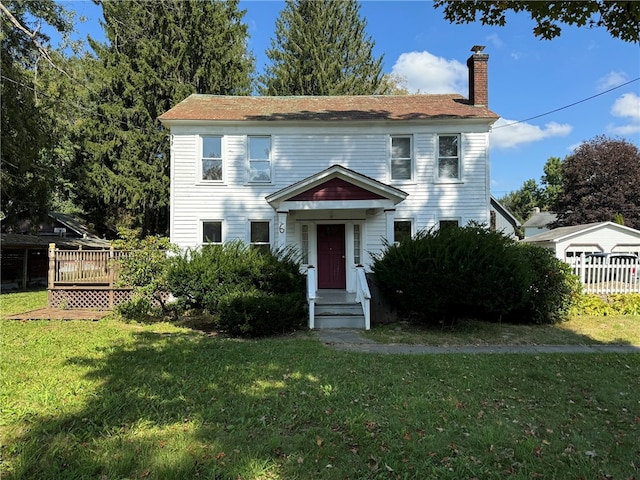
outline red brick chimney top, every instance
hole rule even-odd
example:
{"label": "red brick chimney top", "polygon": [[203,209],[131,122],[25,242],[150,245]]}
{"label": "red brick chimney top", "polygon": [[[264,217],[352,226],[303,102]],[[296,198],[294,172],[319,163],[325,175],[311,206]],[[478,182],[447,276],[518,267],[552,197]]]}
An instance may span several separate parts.
{"label": "red brick chimney top", "polygon": [[474,45],[471,50],[474,52],[467,62],[469,77],[469,101],[471,105],[488,107],[488,67],[487,69],[489,55],[482,53],[484,46]]}

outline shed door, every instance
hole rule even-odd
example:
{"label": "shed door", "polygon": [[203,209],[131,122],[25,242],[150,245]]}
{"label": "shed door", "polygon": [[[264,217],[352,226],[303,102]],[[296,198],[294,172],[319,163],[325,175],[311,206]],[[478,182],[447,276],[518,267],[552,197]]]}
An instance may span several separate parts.
{"label": "shed door", "polygon": [[325,289],[346,289],[345,241],[345,224],[332,224],[330,225],[317,225],[318,265],[318,288]]}

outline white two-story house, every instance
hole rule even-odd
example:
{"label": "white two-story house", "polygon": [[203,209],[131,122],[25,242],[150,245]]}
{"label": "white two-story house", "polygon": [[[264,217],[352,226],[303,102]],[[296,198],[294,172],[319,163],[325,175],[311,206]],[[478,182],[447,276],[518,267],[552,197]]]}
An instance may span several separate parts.
{"label": "white two-story house", "polygon": [[476,47],[469,61],[469,99],[457,94],[392,96],[274,97],[250,97],[191,95],[159,118],[171,131],[171,198],[170,241],[184,248],[239,239],[262,248],[296,245],[306,267],[313,266],[318,289],[357,290],[356,266],[371,267],[373,255],[383,250],[385,242],[396,242],[421,230],[449,223],[463,225],[472,220],[489,225],[490,200],[489,183],[489,129],[499,116],[488,109],[487,56]]}

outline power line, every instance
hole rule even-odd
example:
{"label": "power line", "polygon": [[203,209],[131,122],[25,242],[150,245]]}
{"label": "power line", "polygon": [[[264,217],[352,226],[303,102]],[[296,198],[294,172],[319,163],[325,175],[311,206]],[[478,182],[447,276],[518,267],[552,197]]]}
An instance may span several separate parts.
{"label": "power line", "polygon": [[521,123],[525,122],[545,116],[568,108],[579,104],[600,96],[608,93],[612,91],[623,87],[639,80],[640,80],[640,76],[634,79],[602,92],[584,99],[578,101],[564,106],[538,115],[521,120],[517,121],[507,124],[498,126],[493,128],[493,130],[506,127],[512,126]]}

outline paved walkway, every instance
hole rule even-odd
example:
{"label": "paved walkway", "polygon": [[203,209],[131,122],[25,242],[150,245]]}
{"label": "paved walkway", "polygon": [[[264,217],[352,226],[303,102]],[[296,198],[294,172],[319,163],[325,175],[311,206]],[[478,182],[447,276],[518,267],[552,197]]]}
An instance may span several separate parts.
{"label": "paved walkway", "polygon": [[447,347],[420,345],[390,344],[379,344],[363,337],[358,330],[336,329],[316,330],[318,338],[325,344],[338,350],[368,353],[403,354],[437,354],[452,353],[475,354],[487,353],[500,354],[525,353],[640,353],[640,346],[630,345],[610,345],[606,344],[584,345],[489,345],[467,346],[453,346]]}

